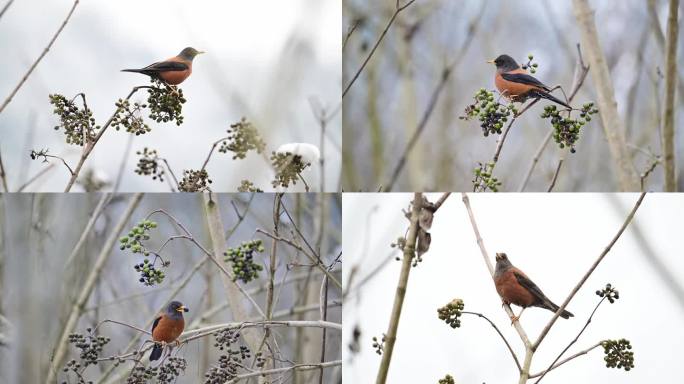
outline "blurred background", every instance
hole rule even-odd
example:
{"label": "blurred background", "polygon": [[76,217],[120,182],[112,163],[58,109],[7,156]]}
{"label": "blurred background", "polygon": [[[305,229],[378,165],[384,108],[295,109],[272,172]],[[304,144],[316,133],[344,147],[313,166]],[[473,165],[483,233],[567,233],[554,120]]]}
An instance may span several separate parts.
{"label": "blurred background", "polygon": [[[227,301],[219,270],[198,247],[185,240],[174,240],[161,253],[171,263],[161,284],[148,287],[139,282],[140,275],[133,267],[144,259],[142,255],[119,250],[118,241],[109,251],[104,244],[109,236],[122,236],[154,210],[162,209],[175,217],[205,249],[212,249],[202,195],[145,194],[127,222],[121,235],[112,234],[134,195],[116,194],[108,202],[104,194],[5,194],[0,197],[0,323],[0,383],[36,383],[45,381],[50,362],[57,350],[56,341],[101,252],[110,252],[78,319],[74,332],[83,334],[104,319],[120,321],[142,328],[151,323],[160,307],[175,298],[190,308],[185,314],[186,330],[235,321]],[[236,247],[247,240],[262,239],[265,252],[255,254],[255,262],[264,268],[256,279],[248,283],[239,282],[265,312],[271,240],[256,231],[257,227],[273,234],[274,194],[214,194],[213,198],[218,204],[228,247]],[[274,282],[274,320],[321,320],[322,274],[306,256],[279,241]],[[340,196],[328,194],[291,194],[283,197],[282,202],[306,240],[320,252],[322,262],[332,266],[332,275],[340,280],[341,260],[341,205]],[[340,331],[328,329],[324,344],[322,328],[274,327],[269,343],[277,355],[276,368],[298,363],[320,363],[321,346],[325,345],[325,361],[340,360]],[[187,360],[187,368],[177,383],[204,383],[204,374],[217,363],[219,353],[213,336],[190,341],[177,354]],[[111,338],[100,356],[105,357],[136,349],[149,337],[127,327],[109,323],[99,327],[98,334]],[[113,364],[107,361],[87,368],[84,378],[98,382],[125,382],[132,364],[123,364],[105,376]],[[168,237],[181,234],[181,229],[159,213],[150,218],[158,223],[145,247],[156,251]],[[290,371],[270,378],[278,382],[318,384],[320,369],[294,374]],[[341,320],[341,292],[330,282],[327,299],[328,305],[327,320],[339,324]],[[278,225],[280,236],[305,246],[284,212]],[[78,253],[73,250],[89,219],[103,200],[104,207]],[[341,381],[340,365],[322,370],[324,383]],[[78,350],[70,344],[60,367],[73,358],[79,361]],[[246,299],[240,296],[251,320],[260,317]],[[60,371],[57,382],[68,380]],[[76,382],[72,373],[68,381]]]}
{"label": "blurred background", "polygon": [[[107,131],[87,162],[83,174],[91,170],[97,179],[108,181],[110,191],[117,177],[122,160],[126,165],[119,191],[169,191],[167,184],[135,174],[136,151],[148,147],[157,149],[160,155],[167,158],[178,176],[185,169],[199,169],[213,142],[225,136],[229,125],[245,117],[257,127],[267,144],[267,155],[284,143],[301,142],[320,146],[321,129],[317,115],[324,109],[329,115],[324,143],[325,191],[338,191],[341,154],[341,117],[339,112],[341,75],[340,21],[341,3],[331,0],[192,2],[175,0],[144,2],[130,0],[116,1],[80,1],[69,22],[49,52],[0,117],[0,148],[10,187],[13,191],[46,166],[29,158],[30,150],[49,149],[50,154],[64,157],[73,167],[79,158],[81,148],[65,144],[63,132],[52,130],[58,121],[48,100],[48,94],[59,93],[70,99],[83,91],[98,123],[103,124],[113,112],[116,100],[125,97],[134,86],[149,84],[147,76],[120,72],[122,68],[139,68],[175,55],[188,45],[207,52],[194,61],[192,76],[181,85],[187,100],[183,107],[184,124],[149,123],[153,132],[129,140],[130,134],[113,130]],[[29,0],[14,2],[0,20],[0,45],[7,54],[0,77],[0,98],[4,100],[45,47],[66,16],[74,1],[68,0],[46,1]],[[242,179],[250,179],[263,190],[272,190],[273,171],[260,155],[250,154],[245,160],[233,161],[229,155],[216,154],[207,168],[215,191],[236,191]],[[30,187],[31,191],[63,191],[70,174],[57,159],[58,165]],[[315,164],[303,175],[314,190],[319,190],[320,165]],[[145,101],[147,93],[141,92],[131,101]],[[299,184],[290,190],[303,191],[303,185]]]}
{"label": "blurred background", "polygon": [[[680,375],[680,356],[675,352],[684,341],[684,301],[682,243],[678,228],[684,211],[684,197],[672,194],[649,194],[645,198],[633,221],[567,307],[576,317],[558,320],[534,356],[532,372],[544,370],[578,333],[600,299],[594,292],[610,283],[619,290],[620,298],[613,305],[605,301],[598,309],[590,325],[566,356],[586,348],[601,340],[627,338],[633,345],[635,368],[629,372],[606,368],[602,349],[598,348],[550,372],[542,381],[553,383],[618,383],[675,382]],[[465,310],[483,313],[495,323],[511,344],[521,360],[524,356],[524,347],[504,310],[481,254],[460,194],[452,194],[433,217],[431,247],[417,267],[411,269],[387,383],[435,383],[449,373],[459,383],[517,383],[518,371],[502,340],[485,320],[469,315],[461,315],[461,328],[453,329],[437,318],[437,310],[456,298],[464,299]],[[637,194],[562,194],[546,195],[529,194],[469,194],[470,202],[485,246],[492,261],[496,252],[506,252],[511,262],[529,276],[551,300],[560,305],[616,234],[638,198]],[[343,200],[343,237],[354,241],[345,241],[343,362],[345,382],[368,383],[375,379],[381,359],[372,346],[372,336],[380,339],[387,329],[401,267],[398,250],[389,246],[407,233],[408,223],[401,210],[407,208],[414,194],[345,194]],[[534,341],[553,314],[545,309],[529,308],[522,315],[521,324]],[[354,344],[353,331],[357,327],[361,331],[358,343]],[[427,194],[429,201],[436,202],[440,194]]]}
{"label": "blurred background", "polygon": [[[578,56],[576,46],[580,39],[571,1],[544,1],[513,2],[497,0],[477,1],[424,0],[415,2],[400,13],[370,61],[344,98],[344,143],[343,187],[350,191],[374,191],[388,186],[393,170],[425,112],[447,66],[453,65],[451,74],[439,96],[425,128],[392,190],[399,191],[431,190],[435,191],[472,190],[473,170],[479,163],[492,160],[498,135],[484,136],[477,120],[458,120],[479,88],[494,89],[494,66],[485,62],[505,52],[521,63],[532,53],[539,66],[534,77],[551,86],[561,84],[567,93],[572,84]],[[623,1],[591,1],[600,40],[614,85],[619,114],[625,124],[627,145],[637,174],[645,173],[661,155],[660,132],[664,95],[664,48],[658,37],[665,33],[668,2],[663,0],[627,0]],[[555,187],[555,191],[618,191],[615,172],[600,119],[596,116],[585,128],[577,144],[577,154],[568,154]],[[346,86],[368,55],[395,10],[395,0],[378,1],[348,0],[343,2],[342,35],[348,37],[343,49],[344,82]],[[517,191],[535,154],[551,127],[549,121],[538,118],[547,102],[543,101],[516,121],[508,136],[494,174],[502,181],[504,191]],[[547,191],[562,152],[552,140],[543,153],[525,191]],[[589,75],[573,102],[576,107],[596,99],[591,69]],[[645,180],[645,190],[663,190],[663,167],[659,164]],[[684,104],[684,74],[680,65],[675,112],[681,112]],[[684,136],[676,134],[676,154],[684,149]],[[684,189],[682,170],[679,166],[679,190]],[[679,59],[684,55],[679,43]],[[678,118],[675,127],[683,126]],[[684,33],[680,27],[679,42]]]}

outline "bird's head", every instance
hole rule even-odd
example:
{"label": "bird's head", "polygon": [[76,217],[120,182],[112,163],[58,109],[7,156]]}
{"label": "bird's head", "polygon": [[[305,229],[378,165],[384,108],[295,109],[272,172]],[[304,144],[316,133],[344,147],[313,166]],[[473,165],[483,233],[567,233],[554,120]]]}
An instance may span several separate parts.
{"label": "bird's head", "polygon": [[501,252],[502,253],[496,253],[496,258],[495,256],[496,264],[496,271],[494,271],[498,274],[504,272],[509,268],[513,266],[512,265],[508,259],[507,255],[506,254]]}
{"label": "bird's head", "polygon": [[180,52],[179,56],[183,58],[184,59],[191,61],[195,58],[194,57],[200,54],[205,53],[204,51],[199,51],[194,48],[190,47],[187,47]]}
{"label": "bird's head", "polygon": [[188,312],[189,310],[188,308],[183,305],[183,304],[177,301],[173,301],[169,303],[169,304],[166,311],[168,316],[175,317],[182,317],[182,313],[184,312]]}
{"label": "bird's head", "polygon": [[518,63],[509,55],[504,54],[499,56],[495,59],[487,61],[488,63],[492,63],[496,66],[499,71],[505,72],[513,70],[519,68]]}

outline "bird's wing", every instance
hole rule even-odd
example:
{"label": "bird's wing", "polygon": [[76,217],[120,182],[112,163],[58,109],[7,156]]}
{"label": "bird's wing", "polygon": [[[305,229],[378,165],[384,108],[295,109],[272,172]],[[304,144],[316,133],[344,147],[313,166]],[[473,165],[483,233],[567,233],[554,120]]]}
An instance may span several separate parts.
{"label": "bird's wing", "polygon": [[160,321],[162,317],[160,314],[154,321],[152,326],[152,330],[151,332],[153,333],[156,327]]}
{"label": "bird's wing", "polygon": [[521,73],[502,73],[501,75],[503,79],[513,82],[518,83],[530,85],[539,87],[549,92],[549,87],[548,87],[532,76],[527,74]]}
{"label": "bird's wing", "polygon": [[173,61],[164,61],[160,62],[154,63],[142,69],[151,72],[158,72],[179,71],[183,71],[189,68],[187,64],[181,62]]}
{"label": "bird's wing", "polygon": [[539,287],[526,276],[524,274],[514,271],[514,275],[519,284],[531,292],[538,300],[543,301],[546,297]]}

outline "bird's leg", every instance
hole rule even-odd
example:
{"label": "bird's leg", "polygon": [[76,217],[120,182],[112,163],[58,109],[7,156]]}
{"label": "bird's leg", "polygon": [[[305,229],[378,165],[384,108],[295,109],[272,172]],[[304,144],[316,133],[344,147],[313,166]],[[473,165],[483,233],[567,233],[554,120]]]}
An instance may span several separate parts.
{"label": "bird's leg", "polygon": [[522,314],[525,309],[525,307],[523,307],[518,315],[519,316],[511,316],[511,325],[513,325],[513,323],[518,321]]}

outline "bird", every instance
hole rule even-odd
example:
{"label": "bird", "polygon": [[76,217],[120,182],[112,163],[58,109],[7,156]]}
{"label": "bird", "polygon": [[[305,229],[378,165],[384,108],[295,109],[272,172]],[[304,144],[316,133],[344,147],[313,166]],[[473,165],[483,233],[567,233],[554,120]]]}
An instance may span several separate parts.
{"label": "bird", "polygon": [[189,312],[188,308],[178,301],[171,301],[168,305],[164,312],[159,315],[154,321],[152,328],[152,338],[155,343],[150,356],[151,361],[157,360],[161,357],[163,350],[165,344],[174,342],[179,344],[178,339],[184,329],[185,324],[183,316],[183,312]]}
{"label": "bird", "polygon": [[[496,289],[505,304],[514,304],[522,308],[520,315],[511,317],[512,323],[519,320],[525,308],[534,306],[550,310],[555,313],[560,307],[555,304],[543,293],[539,287],[520,270],[512,265],[505,253],[496,253],[496,265],[494,278]],[[560,317],[567,319],[575,315],[566,310],[560,313]]]}
{"label": "bird", "polygon": [[495,75],[495,84],[500,93],[511,101],[519,102],[523,102],[529,98],[543,98],[554,102],[570,109],[573,109],[570,105],[557,98],[550,94],[551,89],[521,68],[517,62],[509,55],[503,54],[492,60],[486,61],[489,63],[494,63],[497,69]]}
{"label": "bird", "polygon": [[188,78],[192,72],[192,64],[194,57],[205,52],[199,51],[191,47],[187,47],[181,51],[178,55],[163,61],[157,62],[140,69],[123,69],[122,72],[131,72],[144,74],[154,78],[160,79],[170,85],[178,85]]}

